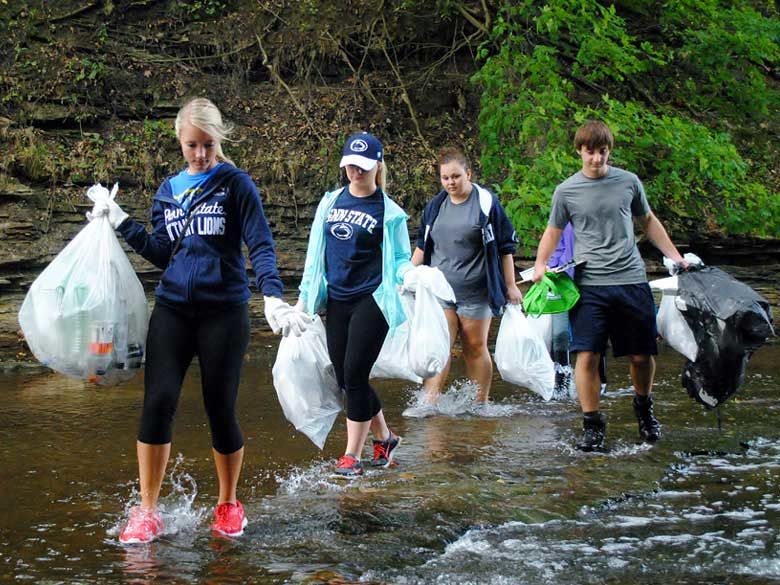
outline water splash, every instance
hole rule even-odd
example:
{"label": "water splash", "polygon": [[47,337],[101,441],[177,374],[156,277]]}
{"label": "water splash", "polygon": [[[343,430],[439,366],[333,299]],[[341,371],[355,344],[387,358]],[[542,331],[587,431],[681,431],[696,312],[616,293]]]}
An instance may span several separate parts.
{"label": "water splash", "polygon": [[555,383],[552,400],[577,400],[577,394],[574,379],[574,374],[571,365],[561,365],[555,361]]}
{"label": "water splash", "polygon": [[[163,535],[173,535],[194,532],[197,528],[209,515],[210,508],[205,506],[199,507],[194,505],[198,492],[197,484],[194,478],[184,469],[185,457],[180,453],[176,456],[167,479],[171,487],[170,493],[159,500],[158,508],[164,523]],[[117,537],[121,529],[127,521],[131,508],[140,504],[140,493],[134,483],[130,495],[124,505],[123,511],[117,522],[107,529],[107,534],[112,537]],[[165,481],[162,488],[166,488]]]}
{"label": "water splash", "polygon": [[348,488],[348,483],[343,480],[332,478],[333,462],[319,461],[305,468],[293,467],[286,475],[276,474],[275,478],[278,484],[277,493],[281,495],[295,495],[303,493],[342,492]]}
{"label": "water splash", "polygon": [[[745,446],[745,452],[701,454],[677,453],[683,464],[674,467],[661,483],[660,489],[654,489],[595,506],[583,506],[575,518],[532,523],[510,522],[488,528],[473,528],[449,543],[441,554],[435,555],[422,565],[404,570],[369,573],[371,577],[382,577],[393,582],[497,583],[511,574],[523,574],[523,583],[542,584],[565,582],[600,583],[607,574],[616,582],[649,584],[667,580],[672,575],[679,579],[691,578],[693,582],[725,582],[734,574],[774,581],[780,576],[776,539],[777,511],[771,506],[777,500],[774,469],[780,458],[780,446],[777,441],[757,439]],[[733,484],[756,488],[750,494],[734,500],[725,496]],[[624,445],[617,450],[632,451],[635,447]]]}
{"label": "water splash", "polygon": [[490,401],[486,403],[476,402],[478,388],[477,384],[469,380],[454,380],[446,391],[442,393],[435,405],[427,401],[427,393],[425,389],[413,390],[409,407],[404,410],[402,416],[409,418],[424,418],[436,415],[441,415],[454,417],[473,416],[489,418],[506,417],[512,416],[525,410],[525,406],[511,403],[498,403]]}
{"label": "water splash", "polygon": [[180,452],[176,458],[169,474],[169,481],[171,485],[171,493],[160,501],[160,509],[165,525],[165,534],[173,534],[195,530],[200,523],[208,516],[210,511],[209,507],[198,507],[193,504],[198,494],[197,482],[184,468],[184,457]]}
{"label": "water splash", "polygon": [[414,391],[413,389],[409,407],[401,415],[408,418],[423,418],[439,414],[454,416],[468,414],[469,410],[476,398],[477,392],[477,385],[470,381],[454,381],[446,391],[441,394],[435,404],[429,402],[427,392],[424,388]]}
{"label": "water splash", "polygon": [[469,380],[455,380],[449,387],[446,392],[442,394],[438,402],[437,407],[440,413],[449,416],[455,416],[473,413],[475,407],[481,405],[475,404],[478,390],[477,384]]}
{"label": "water splash", "polygon": [[632,442],[619,439],[611,440],[607,434],[607,444],[605,449],[588,452],[582,451],[575,446],[575,439],[563,440],[556,444],[561,453],[573,457],[593,457],[626,458],[631,457],[644,452],[649,451],[653,448],[652,444],[644,442]]}

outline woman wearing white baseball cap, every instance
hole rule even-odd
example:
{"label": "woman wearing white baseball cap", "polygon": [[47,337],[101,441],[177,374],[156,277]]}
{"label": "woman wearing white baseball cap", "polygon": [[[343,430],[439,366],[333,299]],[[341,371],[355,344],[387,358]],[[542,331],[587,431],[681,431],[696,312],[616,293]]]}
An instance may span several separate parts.
{"label": "woman wearing white baseball cap", "polygon": [[326,325],[327,346],[339,384],[346,394],[347,444],[344,454],[337,462],[335,472],[340,477],[356,477],[364,473],[360,456],[369,431],[374,435],[372,467],[389,467],[401,438],[391,432],[385,421],[379,398],[369,382],[369,375],[389,329],[396,327],[406,319],[397,289],[405,272],[412,268],[406,213],[385,194],[386,170],[382,143],[373,135],[362,132],[349,136],[344,147],[340,167],[345,169],[348,185],[325,194],[319,204],[311,230],[298,305],[309,314],[327,312]]}

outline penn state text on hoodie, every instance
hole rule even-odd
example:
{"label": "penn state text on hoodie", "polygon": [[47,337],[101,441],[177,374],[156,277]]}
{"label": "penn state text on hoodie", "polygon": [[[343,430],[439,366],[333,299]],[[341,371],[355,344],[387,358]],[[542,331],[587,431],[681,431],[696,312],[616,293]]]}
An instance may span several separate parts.
{"label": "penn state text on hoodie", "polygon": [[249,284],[241,242],[246,242],[257,286],[263,295],[281,297],[283,288],[277,268],[274,244],[256,186],[246,172],[228,164],[222,164],[194,197],[190,206],[192,218],[176,253],[171,258],[171,253],[188,219],[183,208],[173,199],[169,177],[162,183],[153,199],[151,213],[152,233],[148,233],[143,225],[129,218],[121,223],[118,229],[130,246],[140,255],[164,271],[154,293],[159,300],[175,304],[238,304],[246,302],[250,297]]}

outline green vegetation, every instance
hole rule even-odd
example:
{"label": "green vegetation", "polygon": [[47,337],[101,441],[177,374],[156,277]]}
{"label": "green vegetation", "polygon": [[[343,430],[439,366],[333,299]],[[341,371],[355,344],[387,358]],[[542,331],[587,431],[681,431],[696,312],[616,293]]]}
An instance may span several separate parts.
{"label": "green vegetation", "polygon": [[216,0],[196,0],[182,3],[182,9],[189,17],[196,18],[209,18],[217,16],[223,12],[226,8],[226,3]]}
{"label": "green vegetation", "polygon": [[338,181],[338,144],[350,130],[369,129],[386,139],[394,195],[414,216],[439,185],[431,162],[437,146],[459,144],[479,165],[478,179],[496,186],[522,238],[526,254],[531,254],[546,222],[554,186],[580,167],[571,144],[575,128],[587,118],[604,118],[618,138],[612,160],[643,178],[652,206],[678,240],[737,234],[780,238],[780,140],[780,22],[774,2],[723,0],[353,0],[349,2],[216,0],[189,2],[110,0],[105,2],[25,0],[0,4],[0,145],[8,155],[0,162],[0,174],[38,185],[57,196],[67,187],[119,178],[148,198],[162,178],[181,164],[171,122],[179,103],[196,94],[216,99],[238,130],[225,151],[254,176],[267,196],[297,207],[299,194],[311,193],[311,199]]}
{"label": "green vegetation", "polygon": [[780,233],[780,206],[776,168],[777,146],[768,137],[777,135],[780,104],[776,70],[780,64],[780,22],[773,4],[738,2],[723,0],[670,0],[666,2],[621,1],[607,4],[593,0],[523,0],[502,6],[490,40],[479,53],[484,65],[473,78],[482,91],[479,117],[483,174],[503,178],[497,186],[529,252],[546,224],[553,187],[580,166],[572,145],[574,131],[585,119],[601,118],[613,127],[617,141],[613,162],[636,173],[644,180],[652,206],[674,232],[696,237],[713,233],[779,237]]}

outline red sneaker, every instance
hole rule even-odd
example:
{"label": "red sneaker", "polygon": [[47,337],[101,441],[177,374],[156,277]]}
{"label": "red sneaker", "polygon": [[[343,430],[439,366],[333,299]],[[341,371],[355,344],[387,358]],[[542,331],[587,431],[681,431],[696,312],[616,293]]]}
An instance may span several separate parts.
{"label": "red sneaker", "polygon": [[214,521],[211,526],[211,530],[230,537],[237,537],[242,535],[248,523],[243,506],[239,500],[235,502],[226,502],[216,505],[214,516]]}
{"label": "red sneaker", "polygon": [[336,476],[349,478],[363,475],[363,467],[361,461],[356,457],[350,454],[347,454],[340,457],[335,468],[334,472]]}
{"label": "red sneaker", "polygon": [[402,438],[390,432],[389,438],[384,441],[373,440],[373,449],[374,453],[371,465],[375,467],[384,467],[386,468],[391,466],[397,447],[401,444]]}
{"label": "red sneaker", "polygon": [[156,509],[146,509],[139,506],[131,508],[128,521],[121,531],[119,537],[120,543],[125,544],[147,543],[152,541],[159,537],[163,530],[164,526],[159,513]]}

